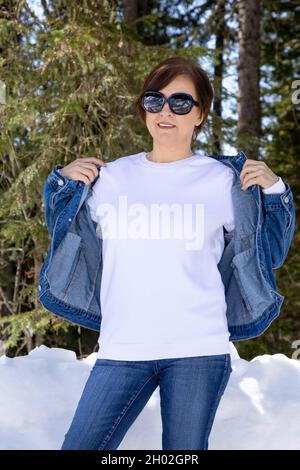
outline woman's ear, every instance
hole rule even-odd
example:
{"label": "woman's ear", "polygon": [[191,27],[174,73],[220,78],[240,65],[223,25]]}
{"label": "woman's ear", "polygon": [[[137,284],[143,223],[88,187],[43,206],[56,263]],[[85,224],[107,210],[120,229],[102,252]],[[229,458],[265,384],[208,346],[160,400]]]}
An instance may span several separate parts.
{"label": "woman's ear", "polygon": [[196,123],[195,126],[198,126],[202,123],[203,119],[202,113],[199,111],[199,115]]}

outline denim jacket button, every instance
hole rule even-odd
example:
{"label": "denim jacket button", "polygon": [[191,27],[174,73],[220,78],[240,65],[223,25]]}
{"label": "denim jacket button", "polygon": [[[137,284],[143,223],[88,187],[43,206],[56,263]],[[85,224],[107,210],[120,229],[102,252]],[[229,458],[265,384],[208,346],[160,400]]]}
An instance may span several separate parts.
{"label": "denim jacket button", "polygon": [[284,202],[287,203],[288,203],[290,199],[289,198],[287,195],[284,199]]}
{"label": "denim jacket button", "polygon": [[58,185],[62,186],[64,183],[65,182],[61,179],[58,180]]}

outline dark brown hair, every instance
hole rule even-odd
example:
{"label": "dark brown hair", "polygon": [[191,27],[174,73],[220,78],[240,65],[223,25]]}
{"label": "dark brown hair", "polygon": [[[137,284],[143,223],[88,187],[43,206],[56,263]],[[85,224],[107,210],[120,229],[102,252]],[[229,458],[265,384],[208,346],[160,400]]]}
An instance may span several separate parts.
{"label": "dark brown hair", "polygon": [[135,107],[137,114],[142,121],[146,124],[146,113],[141,104],[140,100],[144,92],[148,90],[154,90],[158,91],[168,85],[173,79],[179,75],[188,75],[192,80],[195,86],[197,94],[197,100],[199,101],[203,119],[199,126],[195,126],[191,145],[196,141],[197,136],[206,120],[210,110],[212,100],[214,95],[213,90],[206,72],[196,63],[190,59],[179,57],[171,57],[159,63],[149,74],[145,81],[141,92],[135,102]]}

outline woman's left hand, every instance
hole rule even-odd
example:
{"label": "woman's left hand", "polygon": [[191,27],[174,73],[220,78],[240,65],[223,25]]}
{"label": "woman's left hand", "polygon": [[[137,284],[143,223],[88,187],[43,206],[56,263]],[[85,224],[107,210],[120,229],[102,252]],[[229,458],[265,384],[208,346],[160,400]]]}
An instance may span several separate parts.
{"label": "woman's left hand", "polygon": [[250,186],[254,184],[258,184],[260,186],[265,189],[271,186],[276,182],[279,181],[279,177],[267,166],[265,162],[251,159],[247,159],[244,164],[242,170],[240,174],[240,178],[242,183],[242,189],[245,190]]}

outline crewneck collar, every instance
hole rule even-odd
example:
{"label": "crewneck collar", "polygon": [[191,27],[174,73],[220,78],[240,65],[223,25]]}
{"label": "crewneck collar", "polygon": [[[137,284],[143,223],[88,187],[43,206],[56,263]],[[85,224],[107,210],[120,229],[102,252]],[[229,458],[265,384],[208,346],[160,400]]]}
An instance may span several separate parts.
{"label": "crewneck collar", "polygon": [[200,157],[196,154],[191,155],[193,156],[186,157],[175,161],[169,162],[160,162],[152,161],[147,158],[147,153],[149,152],[143,151],[141,154],[140,160],[144,165],[161,168],[167,168],[175,166],[179,166],[184,165]]}

